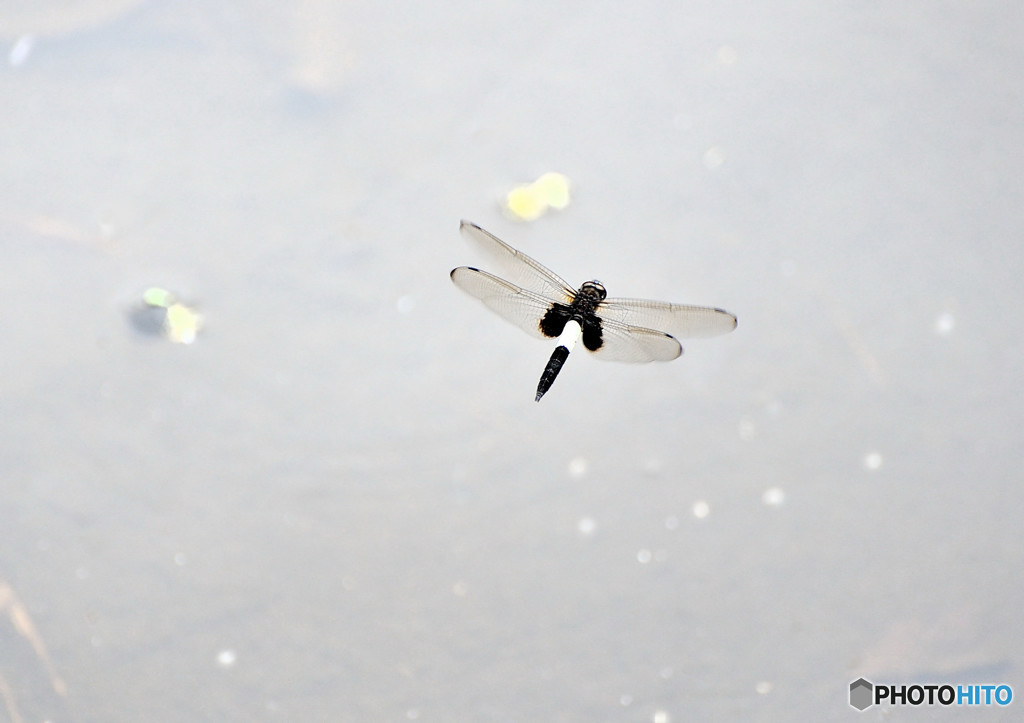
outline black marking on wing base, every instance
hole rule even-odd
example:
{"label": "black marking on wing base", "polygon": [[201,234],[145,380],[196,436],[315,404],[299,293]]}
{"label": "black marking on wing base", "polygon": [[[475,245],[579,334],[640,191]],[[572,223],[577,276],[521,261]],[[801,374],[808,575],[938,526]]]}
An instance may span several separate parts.
{"label": "black marking on wing base", "polygon": [[555,303],[546,313],[539,323],[540,331],[546,336],[550,338],[556,338],[561,335],[567,322],[573,317],[573,312],[571,307],[560,303]]}
{"label": "black marking on wing base", "polygon": [[539,381],[535,401],[539,402],[544,395],[550,388],[567,358],[569,354],[569,349],[563,345],[559,345],[553,352]]}
{"label": "black marking on wing base", "polygon": [[599,317],[592,314],[583,318],[581,325],[583,330],[582,339],[584,346],[590,351],[594,352],[601,348],[603,344],[603,335],[601,321]]}

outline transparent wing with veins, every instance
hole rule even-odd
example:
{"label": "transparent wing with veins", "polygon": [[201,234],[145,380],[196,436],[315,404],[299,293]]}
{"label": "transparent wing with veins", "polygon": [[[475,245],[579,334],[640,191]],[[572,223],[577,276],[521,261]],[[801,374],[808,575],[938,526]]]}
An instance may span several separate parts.
{"label": "transparent wing with veins", "polygon": [[453,282],[462,290],[481,301],[492,311],[532,336],[544,339],[549,338],[541,331],[540,322],[552,304],[551,300],[484,271],[470,267],[460,267],[453,270],[450,275]]}
{"label": "transparent wing with veins", "polygon": [[639,326],[662,331],[678,338],[705,338],[725,334],[736,328],[737,320],[731,313],[719,308],[675,304],[667,302],[641,299],[607,298],[598,305],[597,312],[602,319],[615,321],[632,326]]}
{"label": "transparent wing with veins", "polygon": [[670,361],[680,356],[683,352],[681,345],[673,336],[658,330],[628,325],[602,318],[602,346],[592,353],[600,360],[634,363],[645,363],[655,361]]}
{"label": "transparent wing with veins", "polygon": [[483,253],[494,265],[492,270],[514,285],[544,297],[553,302],[571,304],[576,292],[566,281],[527,255],[515,249],[473,223],[463,220],[460,225],[460,232],[472,245]]}

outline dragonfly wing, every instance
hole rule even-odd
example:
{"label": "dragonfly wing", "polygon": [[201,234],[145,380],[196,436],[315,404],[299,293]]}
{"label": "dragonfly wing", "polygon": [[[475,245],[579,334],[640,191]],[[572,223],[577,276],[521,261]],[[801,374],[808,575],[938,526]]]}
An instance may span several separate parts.
{"label": "dragonfly wing", "polygon": [[623,324],[662,331],[679,338],[707,338],[727,333],[736,328],[737,320],[733,314],[718,308],[684,305],[658,301],[640,299],[608,298],[600,303],[596,313],[603,319],[619,322]]}
{"label": "dragonfly wing", "polygon": [[470,267],[460,267],[453,270],[450,275],[454,284],[467,293],[483,302],[489,309],[529,334],[539,338],[549,338],[540,330],[540,321],[551,307],[552,303],[539,295],[478,269]]}
{"label": "dragonfly wing", "polygon": [[555,301],[570,303],[575,294],[574,290],[560,277],[527,255],[515,249],[473,223],[463,220],[459,226],[463,236],[475,247],[485,254],[495,265],[493,270],[516,285]]}
{"label": "dragonfly wing", "polygon": [[642,363],[657,361],[670,361],[680,356],[683,352],[681,345],[674,337],[666,333],[652,329],[628,325],[605,319],[602,323],[602,345],[594,353],[596,358],[607,361]]}

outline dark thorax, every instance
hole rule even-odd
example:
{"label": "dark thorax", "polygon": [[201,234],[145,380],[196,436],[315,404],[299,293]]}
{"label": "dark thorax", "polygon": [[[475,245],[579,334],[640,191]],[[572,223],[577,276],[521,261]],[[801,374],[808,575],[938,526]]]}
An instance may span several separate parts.
{"label": "dark thorax", "polygon": [[605,287],[597,280],[584,283],[576,293],[571,305],[555,303],[541,320],[539,326],[542,333],[547,337],[554,338],[560,336],[567,322],[571,319],[577,321],[583,329],[582,342],[588,350],[595,351],[602,346],[601,320],[596,313],[597,308],[607,295]]}

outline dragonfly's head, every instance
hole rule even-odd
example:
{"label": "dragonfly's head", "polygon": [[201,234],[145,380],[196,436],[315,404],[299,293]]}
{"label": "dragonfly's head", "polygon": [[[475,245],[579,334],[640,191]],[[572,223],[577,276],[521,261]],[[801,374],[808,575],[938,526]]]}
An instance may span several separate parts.
{"label": "dragonfly's head", "polygon": [[597,280],[593,280],[584,283],[581,287],[579,293],[587,296],[591,298],[595,301],[601,301],[605,299],[607,295],[605,287]]}

